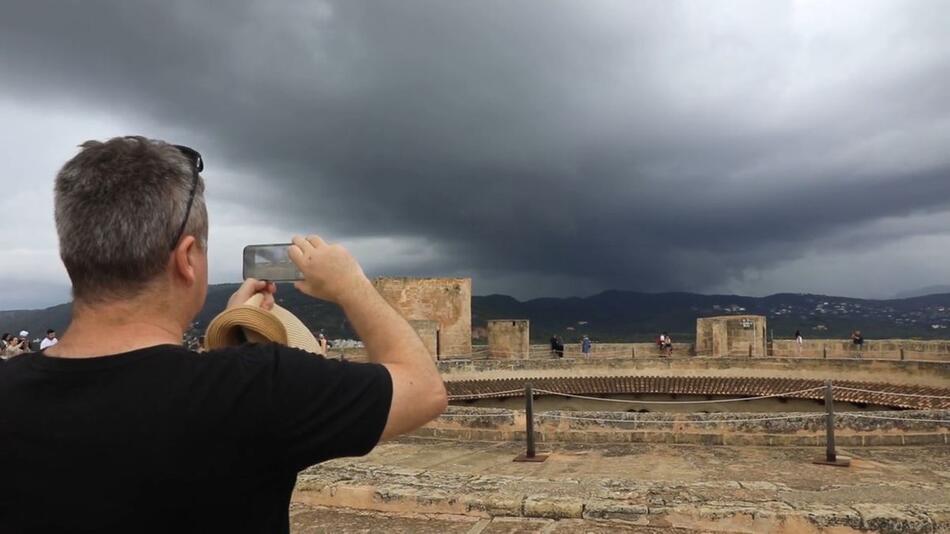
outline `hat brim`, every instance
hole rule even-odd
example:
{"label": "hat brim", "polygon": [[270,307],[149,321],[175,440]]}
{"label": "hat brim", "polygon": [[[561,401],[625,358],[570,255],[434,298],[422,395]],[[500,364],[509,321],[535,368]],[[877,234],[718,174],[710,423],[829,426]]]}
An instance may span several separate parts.
{"label": "hat brim", "polygon": [[213,319],[206,330],[205,344],[208,349],[215,349],[240,345],[244,342],[273,342],[315,353],[319,352],[319,344],[311,332],[297,317],[287,310],[275,304],[271,310],[265,310],[259,306],[263,296],[258,293],[244,304],[227,309]]}

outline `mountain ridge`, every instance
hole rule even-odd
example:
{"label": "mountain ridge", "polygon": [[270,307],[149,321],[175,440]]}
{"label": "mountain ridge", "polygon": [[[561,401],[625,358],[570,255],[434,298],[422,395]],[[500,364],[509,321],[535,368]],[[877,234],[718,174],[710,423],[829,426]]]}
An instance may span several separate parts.
{"label": "mountain ridge", "polygon": [[[554,334],[572,340],[586,334],[600,341],[644,341],[654,339],[657,333],[667,331],[679,339],[693,338],[696,317],[747,313],[767,316],[771,332],[778,338],[791,337],[796,330],[801,330],[806,337],[847,337],[853,329],[861,329],[867,338],[912,337],[927,339],[950,337],[950,292],[896,299],[866,299],[803,293],[779,293],[763,297],[732,295],[708,295],[685,292],[650,293],[621,290],[607,290],[587,297],[540,297],[522,301],[508,295],[496,294],[472,297],[472,329],[477,332],[491,319],[527,319],[531,321],[531,333],[533,341],[544,341]],[[310,298],[298,292],[291,285],[281,285],[277,295],[278,302],[296,314],[313,330],[323,330],[331,337],[357,337],[339,308],[331,303]],[[30,331],[33,338],[40,337],[48,327],[62,332],[69,322],[72,305],[66,303],[41,309],[0,311],[0,332],[16,333],[23,329]],[[238,284],[216,284],[209,286],[206,304],[197,317],[193,330],[199,333],[224,306]]]}

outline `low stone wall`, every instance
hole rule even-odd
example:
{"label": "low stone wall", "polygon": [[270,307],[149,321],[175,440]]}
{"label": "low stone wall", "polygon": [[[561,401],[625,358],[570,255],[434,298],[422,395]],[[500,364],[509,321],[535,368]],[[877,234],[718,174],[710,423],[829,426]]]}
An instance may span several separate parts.
{"label": "low stone wall", "polygon": [[[535,413],[536,440],[541,443],[651,443],[750,446],[825,446],[825,420],[823,414],[753,413],[680,414],[668,413],[578,412],[556,412]],[[836,419],[836,441],[838,445],[851,447],[950,444],[950,410],[916,410],[912,411],[863,412],[858,415],[913,419],[922,421],[902,421],[851,416],[839,413]],[[525,412],[517,410],[466,408],[453,406],[441,417],[416,431],[414,435],[472,441],[525,441]]]}
{"label": "low stone wall", "polygon": [[794,340],[773,340],[771,344],[771,357],[811,357],[848,358],[859,357],[881,359],[900,359],[903,348],[905,359],[950,361],[950,340],[936,340],[930,341],[895,339],[875,340],[865,340],[863,346],[857,347],[850,340],[830,339],[810,339],[804,340],[801,346]]}
{"label": "low stone wall", "polygon": [[622,358],[590,360],[584,359],[492,360],[463,360],[438,362],[444,381],[471,380],[598,376],[697,376],[720,377],[772,377],[859,381],[950,388],[950,364],[939,362],[837,359],[775,358],[695,358],[664,358],[642,359]]}
{"label": "low stone wall", "polygon": [[[591,349],[591,358],[648,357],[657,357],[665,355],[655,343],[601,343],[593,342]],[[549,345],[534,344],[530,348],[530,358],[535,359],[551,358],[551,350]],[[689,343],[674,343],[674,356],[688,356],[693,354],[693,345]],[[583,357],[579,343],[569,343],[565,345],[564,355],[568,358],[575,357]]]}

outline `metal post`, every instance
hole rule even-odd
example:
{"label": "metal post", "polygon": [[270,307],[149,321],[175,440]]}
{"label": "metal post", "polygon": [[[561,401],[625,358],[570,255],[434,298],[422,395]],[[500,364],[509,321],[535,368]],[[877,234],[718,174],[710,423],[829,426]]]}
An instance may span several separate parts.
{"label": "metal post", "polygon": [[903,347],[901,347],[900,350],[900,360],[903,361],[905,360],[905,352]]}
{"label": "metal post", "polygon": [[826,461],[833,463],[836,462],[836,452],[834,430],[834,414],[833,391],[831,381],[826,381],[824,396],[826,412]]}
{"label": "metal post", "polygon": [[827,347],[823,345],[823,359],[827,359]]}
{"label": "metal post", "polygon": [[531,383],[526,383],[524,396],[525,398],[526,439],[526,453],[515,458],[514,461],[519,462],[544,462],[548,455],[536,455],[535,445],[533,407],[533,388]]}
{"label": "metal post", "polygon": [[636,346],[633,346],[632,349],[632,355],[633,359],[636,359]]}
{"label": "metal post", "polygon": [[527,383],[525,387],[526,423],[526,442],[527,446],[526,455],[527,458],[534,458],[536,454],[534,438],[533,411],[533,389],[531,384]]}
{"label": "metal post", "polygon": [[753,357],[753,346],[750,342],[748,352],[748,357],[751,358]]}
{"label": "metal post", "polygon": [[826,465],[841,466],[846,466],[850,465],[850,458],[837,456],[834,431],[835,429],[835,420],[832,383],[829,379],[825,384],[824,397],[826,412],[826,451],[825,458],[817,460],[815,463]]}

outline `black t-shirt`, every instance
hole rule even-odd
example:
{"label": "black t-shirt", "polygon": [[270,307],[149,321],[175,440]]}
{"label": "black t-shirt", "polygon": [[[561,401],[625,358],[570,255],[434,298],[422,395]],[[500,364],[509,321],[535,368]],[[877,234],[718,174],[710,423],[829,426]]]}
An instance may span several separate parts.
{"label": "black t-shirt", "polygon": [[83,359],[52,358],[39,353],[22,355],[0,363],[0,533],[37,532],[288,532],[288,502],[299,470],[331,458],[366,454],[377,444],[387,420],[392,397],[392,379],[383,365],[340,362],[268,343],[197,354],[178,346],[164,345],[111,356]]}

